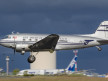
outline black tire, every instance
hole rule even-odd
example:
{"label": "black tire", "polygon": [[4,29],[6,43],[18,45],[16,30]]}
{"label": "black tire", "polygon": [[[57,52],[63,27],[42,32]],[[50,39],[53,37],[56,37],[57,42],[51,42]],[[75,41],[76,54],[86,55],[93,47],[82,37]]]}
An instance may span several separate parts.
{"label": "black tire", "polygon": [[36,60],[35,56],[31,55],[28,57],[28,62],[31,63],[32,63]]}
{"label": "black tire", "polygon": [[103,48],[98,48],[98,51],[101,51],[102,49]]}

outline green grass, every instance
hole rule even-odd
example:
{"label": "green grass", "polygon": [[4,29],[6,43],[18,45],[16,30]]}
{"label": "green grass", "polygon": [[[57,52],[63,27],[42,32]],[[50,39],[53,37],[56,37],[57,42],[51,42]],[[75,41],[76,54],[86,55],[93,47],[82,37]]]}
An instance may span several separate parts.
{"label": "green grass", "polygon": [[40,76],[26,77],[19,77],[21,78],[17,77],[18,78],[10,77],[4,78],[0,78],[0,81],[108,81],[108,78],[103,78],[89,77],[81,76],[77,75],[79,76],[75,75],[61,75],[59,76]]}

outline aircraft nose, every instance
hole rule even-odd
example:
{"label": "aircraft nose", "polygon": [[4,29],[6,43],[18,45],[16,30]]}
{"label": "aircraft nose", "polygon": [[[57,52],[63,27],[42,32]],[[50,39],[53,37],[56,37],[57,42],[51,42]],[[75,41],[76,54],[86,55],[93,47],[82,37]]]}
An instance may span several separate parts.
{"label": "aircraft nose", "polygon": [[2,40],[1,38],[0,41],[0,45],[2,41]]}
{"label": "aircraft nose", "polygon": [[1,39],[0,37],[0,45],[2,45],[3,41],[2,37]]}

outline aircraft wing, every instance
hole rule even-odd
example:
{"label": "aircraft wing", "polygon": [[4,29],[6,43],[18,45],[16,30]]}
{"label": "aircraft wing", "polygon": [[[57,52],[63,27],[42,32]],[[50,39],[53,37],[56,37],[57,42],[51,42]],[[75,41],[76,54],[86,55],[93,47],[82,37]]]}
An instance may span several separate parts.
{"label": "aircraft wing", "polygon": [[108,44],[108,40],[97,40],[99,43],[104,44]]}
{"label": "aircraft wing", "polygon": [[29,48],[32,49],[30,50],[35,52],[40,51],[50,51],[52,53],[54,51],[59,38],[59,35],[53,34],[50,35],[41,40],[37,42],[32,45],[29,46]]}

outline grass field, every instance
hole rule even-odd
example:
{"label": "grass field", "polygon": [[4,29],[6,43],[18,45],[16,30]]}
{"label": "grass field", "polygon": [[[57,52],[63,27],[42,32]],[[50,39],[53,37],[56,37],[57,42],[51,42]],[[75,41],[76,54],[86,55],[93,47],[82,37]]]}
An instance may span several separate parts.
{"label": "grass field", "polygon": [[92,77],[78,76],[74,76],[64,75],[62,76],[40,76],[26,77],[15,77],[17,78],[13,77],[6,77],[0,78],[0,81],[108,81],[108,78],[100,78]]}

